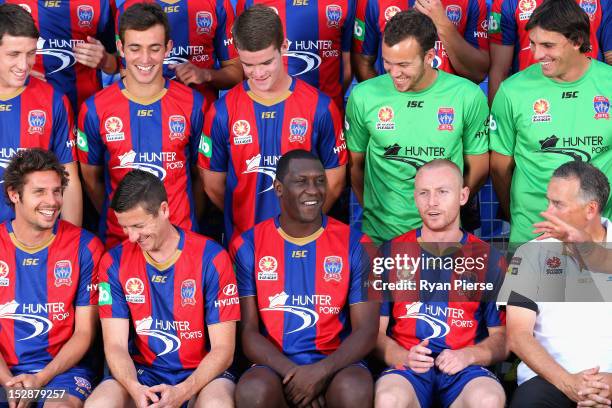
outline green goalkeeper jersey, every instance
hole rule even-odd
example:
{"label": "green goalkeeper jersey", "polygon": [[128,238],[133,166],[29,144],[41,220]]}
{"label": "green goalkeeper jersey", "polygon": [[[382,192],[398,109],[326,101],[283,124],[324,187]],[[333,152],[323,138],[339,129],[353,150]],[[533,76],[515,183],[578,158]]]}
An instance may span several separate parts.
{"label": "green goalkeeper jersey", "polygon": [[[531,240],[536,237],[532,232],[534,223],[543,220],[539,213],[547,209],[546,188],[554,170],[564,163],[574,159],[589,162],[601,170],[612,180],[612,154],[610,150],[612,139],[612,123],[609,110],[612,93],[612,67],[592,59],[588,71],[576,82],[557,82],[544,76],[539,65],[535,64],[511,77],[502,83],[494,99],[490,124],[490,149],[501,154],[514,157],[515,165],[511,187],[511,223],[510,240],[516,244]],[[609,218],[612,214],[612,206],[610,200],[602,215]]]}
{"label": "green goalkeeper jersey", "polygon": [[414,180],[416,172],[423,164],[434,159],[445,158],[453,161],[463,170],[464,155],[478,155],[488,152],[488,108],[485,96],[478,86],[463,78],[439,71],[434,83],[424,90],[417,92],[401,92],[396,90],[389,75],[382,75],[359,84],[352,90],[346,109],[345,134],[349,151],[365,153],[363,231],[376,241],[388,240],[421,225],[421,220],[414,202]]}

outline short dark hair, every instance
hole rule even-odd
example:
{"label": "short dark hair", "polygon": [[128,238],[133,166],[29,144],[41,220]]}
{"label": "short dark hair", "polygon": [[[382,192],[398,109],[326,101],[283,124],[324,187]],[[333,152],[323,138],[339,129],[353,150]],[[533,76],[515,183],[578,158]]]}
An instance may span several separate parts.
{"label": "short dark hair", "polygon": [[591,201],[595,201],[598,205],[600,214],[605,209],[610,193],[610,184],[606,175],[598,168],[588,163],[580,161],[570,161],[557,168],[553,173],[552,177],[565,179],[574,178],[578,179],[580,186],[580,195],[582,200],[586,202]]}
{"label": "short dark hair", "polygon": [[528,31],[538,27],[548,31],[556,32],[561,34],[574,44],[580,44],[579,52],[586,53],[591,50],[590,37],[590,24],[588,14],[573,0],[545,0],[542,4],[535,9],[528,22],[525,28]]}
{"label": "short dark hair", "polygon": [[237,17],[232,28],[232,33],[236,48],[242,50],[253,52],[259,51],[268,48],[271,44],[279,51],[284,41],[284,35],[282,23],[279,16],[272,8],[262,5],[255,5],[242,13]]}
{"label": "short dark hair", "polygon": [[19,150],[11,159],[5,171],[4,176],[5,197],[10,206],[14,208],[14,204],[9,197],[9,190],[16,191],[21,199],[27,176],[32,173],[46,171],[54,171],[60,178],[62,190],[68,185],[68,174],[64,167],[59,161],[54,153],[50,151],[38,148]]}
{"label": "short dark hair", "polygon": [[39,39],[39,32],[30,13],[20,6],[13,4],[7,3],[0,5],[0,45],[2,42],[3,37],[7,34],[14,37],[25,37],[35,39]]}
{"label": "short dark hair", "polygon": [[133,209],[139,205],[148,213],[156,216],[162,203],[168,200],[165,188],[161,180],[156,176],[149,172],[141,170],[135,169],[126,174],[119,184],[114,193],[111,203],[111,208],[118,213],[122,213]]}
{"label": "short dark hair", "polygon": [[165,44],[167,44],[170,39],[170,26],[166,14],[161,7],[155,3],[144,2],[140,3],[136,3],[129,7],[121,16],[119,22],[119,37],[123,44],[125,37],[125,32],[128,30],[145,31],[156,25],[161,25],[164,27],[165,37]]}
{"label": "short dark hair", "polygon": [[286,153],[279,159],[277,163],[276,174],[276,179],[283,183],[286,176],[289,172],[291,160],[303,159],[316,161],[323,167],[319,158],[315,155],[312,152],[300,149],[295,149],[297,150],[292,150]]}
{"label": "short dark hair", "polygon": [[419,43],[423,55],[429,50],[434,48],[438,36],[436,28],[432,20],[427,16],[413,9],[402,11],[394,15],[385,26],[383,40],[386,45],[391,47],[412,36]]}

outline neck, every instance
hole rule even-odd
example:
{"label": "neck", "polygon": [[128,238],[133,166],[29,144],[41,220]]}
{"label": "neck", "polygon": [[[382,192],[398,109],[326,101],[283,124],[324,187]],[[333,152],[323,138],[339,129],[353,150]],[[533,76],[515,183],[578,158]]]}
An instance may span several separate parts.
{"label": "neck", "polygon": [[23,220],[19,217],[16,217],[12,222],[13,232],[16,239],[24,245],[29,247],[33,247],[41,244],[50,238],[52,234],[52,228],[43,230],[32,228],[32,226]]}
{"label": "neck", "polygon": [[557,79],[563,82],[573,82],[579,80],[585,74],[589,67],[591,62],[589,58],[582,54],[581,54],[579,59],[575,63],[571,64],[567,72],[566,72]]}
{"label": "neck", "polygon": [[425,67],[425,72],[422,78],[418,84],[415,84],[413,91],[418,92],[423,90],[431,86],[436,79],[438,75],[438,71],[435,69],[429,67]]}
{"label": "neck", "polygon": [[143,84],[139,83],[133,78],[128,74],[127,74],[123,81],[126,90],[133,96],[140,99],[148,99],[152,98],[160,93],[164,88],[165,83],[165,79],[161,75],[149,84]]}
{"label": "neck", "polygon": [[430,229],[425,225],[422,226],[421,231],[421,236],[424,241],[430,243],[446,243],[455,244],[460,242],[462,237],[463,237],[463,233],[459,227],[458,223],[455,225],[451,225],[446,228],[442,230],[435,231]]}
{"label": "neck", "polygon": [[162,242],[161,246],[157,249],[151,251],[147,251],[147,254],[154,260],[158,263],[162,263],[166,262],[169,258],[173,256],[178,248],[180,237],[179,233],[174,226],[170,224],[169,228],[164,235],[159,237]]}
{"label": "neck", "polygon": [[587,232],[592,238],[594,242],[601,243],[606,241],[607,230],[601,223],[598,218],[597,222],[593,222],[585,228],[585,232]]}
{"label": "neck", "polygon": [[254,93],[258,97],[266,99],[273,99],[281,97],[285,95],[291,86],[292,80],[287,71],[283,71],[283,75],[279,80],[270,90],[266,91],[262,91],[254,87],[252,82],[249,78],[248,82],[250,91]]}
{"label": "neck", "polygon": [[23,88],[24,90],[24,86],[20,87],[1,87],[0,85],[0,98],[4,97],[8,97],[12,98],[15,94],[19,93]]}
{"label": "neck", "polygon": [[302,238],[307,237],[311,235],[320,229],[322,225],[322,215],[318,217],[315,221],[306,223],[301,222],[293,220],[290,220],[282,214],[279,218],[279,222],[282,229],[285,233],[292,237],[297,238]]}

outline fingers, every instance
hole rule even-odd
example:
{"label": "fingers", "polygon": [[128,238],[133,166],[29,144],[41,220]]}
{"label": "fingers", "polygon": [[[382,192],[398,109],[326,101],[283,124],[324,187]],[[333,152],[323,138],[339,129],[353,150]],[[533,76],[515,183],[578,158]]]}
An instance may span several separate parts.
{"label": "fingers", "polygon": [[9,381],[8,381],[5,383],[6,387],[12,387],[16,386],[17,383],[21,383],[24,379],[25,376],[23,374],[12,377]]}
{"label": "fingers", "polygon": [[31,72],[30,70],[30,75],[38,79],[46,82],[46,79],[44,74],[38,71],[32,70]]}
{"label": "fingers", "polygon": [[289,370],[283,379],[282,383],[284,385],[288,384],[295,374],[296,370],[296,368],[294,367]]}

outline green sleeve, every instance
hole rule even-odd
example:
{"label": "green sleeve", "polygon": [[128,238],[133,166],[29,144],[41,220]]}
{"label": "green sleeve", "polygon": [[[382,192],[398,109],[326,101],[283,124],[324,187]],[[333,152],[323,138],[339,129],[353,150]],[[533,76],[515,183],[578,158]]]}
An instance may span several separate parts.
{"label": "green sleeve", "polygon": [[490,132],[490,150],[497,152],[504,155],[510,156],[514,155],[516,136],[516,131],[511,102],[506,94],[504,84],[502,83],[494,99],[491,111],[491,115],[489,124]]}
{"label": "green sleeve", "polygon": [[363,100],[360,96],[358,91],[355,88],[350,95],[347,103],[345,117],[345,137],[347,142],[347,146],[350,151],[357,152],[365,152],[368,145],[370,136],[363,118],[364,113],[361,101]]}
{"label": "green sleeve", "polygon": [[472,98],[466,98],[467,105],[465,109],[463,140],[464,155],[477,155],[487,153],[489,149],[489,139],[487,125],[489,113],[488,105],[485,95],[479,88],[475,88]]}

